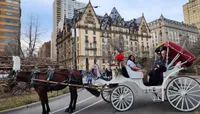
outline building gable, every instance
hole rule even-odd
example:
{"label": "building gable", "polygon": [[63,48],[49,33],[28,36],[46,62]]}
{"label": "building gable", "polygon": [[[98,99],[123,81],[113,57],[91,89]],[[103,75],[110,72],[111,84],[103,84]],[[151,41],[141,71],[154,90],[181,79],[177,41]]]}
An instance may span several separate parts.
{"label": "building gable", "polygon": [[79,22],[83,25],[86,24],[99,25],[99,20],[95,12],[91,3],[89,2],[81,17]]}

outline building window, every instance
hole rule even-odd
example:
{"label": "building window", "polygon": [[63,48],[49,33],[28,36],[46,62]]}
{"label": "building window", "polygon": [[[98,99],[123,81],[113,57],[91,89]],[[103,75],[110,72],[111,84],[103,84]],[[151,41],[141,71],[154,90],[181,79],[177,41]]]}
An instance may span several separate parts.
{"label": "building window", "polygon": [[15,0],[6,0],[7,3],[19,4],[19,1]]}
{"label": "building window", "polygon": [[148,38],[146,38],[146,41],[148,41]]}
{"label": "building window", "polygon": [[4,32],[4,35],[7,36],[17,37],[17,33],[8,32]]}
{"label": "building window", "polygon": [[85,52],[86,55],[89,55],[89,53],[87,49]]}
{"label": "building window", "polygon": [[95,49],[94,51],[94,55],[96,56],[97,55],[97,51]]}
{"label": "building window", "polygon": [[5,22],[17,24],[20,22],[18,20],[10,19],[5,18]]}
{"label": "building window", "polygon": [[5,25],[5,27],[4,25],[5,29],[14,30],[18,30],[18,27],[16,26]]}
{"label": "building window", "polygon": [[85,39],[87,43],[88,41],[88,36],[85,36]]}
{"label": "building window", "polygon": [[16,41],[13,39],[4,39],[4,42],[7,43],[14,43]]}
{"label": "building window", "polygon": [[5,12],[5,15],[8,16],[19,17],[19,14],[17,14],[9,12]]}
{"label": "building window", "polygon": [[102,56],[105,56],[105,51],[102,51]]}
{"label": "building window", "polygon": [[97,48],[97,46],[95,42],[93,45],[93,48]]}
{"label": "building window", "polygon": [[86,49],[87,48],[89,48],[89,43],[87,41],[85,44]]}
{"label": "building window", "polygon": [[94,29],[93,31],[93,35],[96,35],[96,31]]}
{"label": "building window", "polygon": [[110,39],[107,39],[107,43],[110,43]]}
{"label": "building window", "polygon": [[93,37],[93,41],[96,42],[96,37]]}
{"label": "building window", "polygon": [[102,43],[105,43],[104,38],[102,38]]}
{"label": "building window", "polygon": [[103,59],[102,62],[105,63],[105,59]]}
{"label": "building window", "polygon": [[13,10],[19,10],[19,8],[17,7],[7,5],[6,8],[6,9]]}
{"label": "building window", "polygon": [[102,45],[102,50],[106,49],[105,48],[105,45]]}
{"label": "building window", "polygon": [[85,34],[88,34],[88,30],[86,28],[85,30]]}

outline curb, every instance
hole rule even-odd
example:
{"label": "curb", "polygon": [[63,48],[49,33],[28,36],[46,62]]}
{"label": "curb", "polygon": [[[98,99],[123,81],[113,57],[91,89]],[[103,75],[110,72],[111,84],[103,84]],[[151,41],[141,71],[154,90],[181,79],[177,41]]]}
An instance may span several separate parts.
{"label": "curb", "polygon": [[[41,103],[39,102],[41,101],[37,101],[37,102],[25,105],[18,107],[14,108],[1,111],[0,110],[0,114],[4,114],[14,111],[21,110],[21,109],[33,107]],[[50,98],[49,101],[50,102],[54,100],[60,99],[60,98],[64,97],[70,93],[67,93],[56,97]]]}

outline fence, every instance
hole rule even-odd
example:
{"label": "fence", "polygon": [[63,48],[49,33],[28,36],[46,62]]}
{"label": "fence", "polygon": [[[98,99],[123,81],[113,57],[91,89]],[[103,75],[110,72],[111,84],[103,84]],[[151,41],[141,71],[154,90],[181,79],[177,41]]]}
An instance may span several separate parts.
{"label": "fence", "polygon": [[0,84],[4,84],[6,82],[6,78],[0,78]]}

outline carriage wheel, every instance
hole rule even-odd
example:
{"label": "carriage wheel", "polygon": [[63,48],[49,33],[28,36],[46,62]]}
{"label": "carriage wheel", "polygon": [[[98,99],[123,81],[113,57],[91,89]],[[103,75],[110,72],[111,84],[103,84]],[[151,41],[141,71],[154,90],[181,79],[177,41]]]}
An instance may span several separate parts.
{"label": "carriage wheel", "polygon": [[112,90],[112,88],[110,88],[106,85],[104,85],[101,91],[101,95],[103,99],[103,100],[109,103],[112,101],[110,101],[110,97]]}
{"label": "carriage wheel", "polygon": [[134,95],[132,91],[129,87],[122,85],[119,86],[112,91],[111,97],[111,101],[112,105],[116,110],[121,111],[128,111],[126,110],[130,109],[134,102]]}
{"label": "carriage wheel", "polygon": [[173,79],[169,82],[169,83],[166,89],[166,92],[167,98],[170,104],[175,108],[180,111],[182,111],[187,112],[192,111],[196,109],[200,106],[200,83],[196,80],[190,77],[178,77]]}

